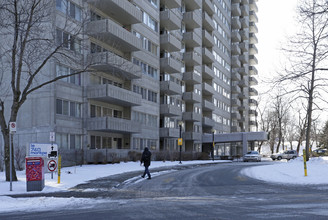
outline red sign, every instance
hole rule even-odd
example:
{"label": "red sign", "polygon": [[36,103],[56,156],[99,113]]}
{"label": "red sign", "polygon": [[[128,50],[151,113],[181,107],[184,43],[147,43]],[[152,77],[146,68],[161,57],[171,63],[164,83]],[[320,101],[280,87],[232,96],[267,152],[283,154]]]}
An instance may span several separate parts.
{"label": "red sign", "polygon": [[51,172],[55,171],[57,167],[57,164],[55,160],[50,160],[48,163],[48,170]]}

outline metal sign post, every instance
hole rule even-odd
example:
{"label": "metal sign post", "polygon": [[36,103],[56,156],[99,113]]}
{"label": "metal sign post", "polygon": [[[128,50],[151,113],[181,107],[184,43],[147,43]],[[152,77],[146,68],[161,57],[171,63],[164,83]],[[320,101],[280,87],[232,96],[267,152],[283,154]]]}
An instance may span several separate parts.
{"label": "metal sign post", "polygon": [[16,130],[16,122],[9,122],[9,140],[10,162],[10,191],[12,191],[12,161],[13,163],[12,158],[12,137],[14,132],[15,134]]}

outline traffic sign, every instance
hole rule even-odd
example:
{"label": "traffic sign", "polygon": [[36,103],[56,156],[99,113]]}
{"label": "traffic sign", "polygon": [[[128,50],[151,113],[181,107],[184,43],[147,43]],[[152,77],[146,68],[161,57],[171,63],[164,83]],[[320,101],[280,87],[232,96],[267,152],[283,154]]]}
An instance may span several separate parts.
{"label": "traffic sign", "polygon": [[50,172],[54,172],[56,170],[57,166],[57,162],[54,160],[50,160],[48,163],[48,169]]}
{"label": "traffic sign", "polygon": [[16,132],[16,122],[9,122],[9,127],[10,133],[12,133]]}
{"label": "traffic sign", "polygon": [[181,146],[183,142],[182,138],[178,138],[178,145]]}

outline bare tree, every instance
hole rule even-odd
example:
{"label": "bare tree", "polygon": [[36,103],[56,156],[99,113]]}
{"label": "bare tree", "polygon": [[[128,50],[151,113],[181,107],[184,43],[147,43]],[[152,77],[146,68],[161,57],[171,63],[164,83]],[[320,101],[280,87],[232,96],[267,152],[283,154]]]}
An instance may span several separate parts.
{"label": "bare tree", "polygon": [[288,67],[284,74],[280,75],[278,82],[286,88],[289,94],[293,94],[296,99],[305,99],[307,102],[306,113],[307,117],[306,122],[306,131],[305,135],[306,143],[306,158],[309,159],[309,150],[313,111],[320,108],[318,103],[321,101],[326,102],[323,95],[327,94],[325,87],[327,84],[327,78],[324,74],[324,71],[328,70],[325,66],[325,61],[327,60],[328,50],[327,38],[328,34],[328,13],[326,13],[327,3],[323,0],[301,0],[298,9],[300,30],[299,34],[290,38],[290,43],[287,48],[284,49],[287,53],[290,60],[290,67]]}
{"label": "bare tree", "polygon": [[[75,25],[68,25],[68,19],[63,19],[62,25],[61,29],[70,33],[70,38],[55,41],[56,29],[52,21],[54,15],[55,1],[47,0],[32,0],[28,1],[18,0],[0,0],[0,33],[2,37],[2,43],[0,47],[0,74],[2,82],[8,82],[0,84],[1,97],[0,102],[0,125],[5,147],[5,160],[6,180],[9,181],[10,177],[9,166],[10,168],[9,147],[9,122],[13,122],[17,120],[18,112],[31,93],[60,79],[84,72],[89,68],[83,64],[83,56],[67,50],[68,44],[72,49],[77,45],[76,37],[80,35],[82,27]],[[59,60],[69,62],[76,65],[77,72],[59,76],[43,71],[51,60]],[[14,181],[17,180],[14,161],[14,148],[11,146],[13,152],[12,157],[12,176]]]}

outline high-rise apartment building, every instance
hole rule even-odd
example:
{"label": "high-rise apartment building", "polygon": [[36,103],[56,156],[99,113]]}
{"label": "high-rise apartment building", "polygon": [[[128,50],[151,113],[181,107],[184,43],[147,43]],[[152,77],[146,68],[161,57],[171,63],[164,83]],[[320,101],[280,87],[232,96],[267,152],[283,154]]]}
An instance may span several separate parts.
{"label": "high-rise apartment building", "polygon": [[[252,86],[258,84],[254,76],[258,73],[254,65],[257,63],[256,55],[257,11],[256,0],[56,0],[54,5],[53,28],[56,34],[56,43],[70,38],[70,33],[63,30],[61,21],[67,17],[77,26],[83,26],[82,32],[67,49],[74,50],[88,62],[91,61],[90,71],[53,83],[32,95],[22,108],[17,125],[16,144],[22,146],[34,142],[45,143],[49,142],[49,132],[56,132],[56,141],[62,154],[75,161],[79,151],[83,153],[85,162],[105,159],[110,160],[114,153],[119,156],[124,156],[130,151],[140,151],[146,146],[155,151],[179,151],[178,140],[180,134],[183,139],[182,151],[203,152],[202,134],[211,133],[249,132],[255,124],[256,102],[252,97],[258,93]],[[73,71],[78,67],[64,61],[52,60],[47,66],[47,70],[58,76]]]}

